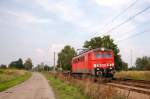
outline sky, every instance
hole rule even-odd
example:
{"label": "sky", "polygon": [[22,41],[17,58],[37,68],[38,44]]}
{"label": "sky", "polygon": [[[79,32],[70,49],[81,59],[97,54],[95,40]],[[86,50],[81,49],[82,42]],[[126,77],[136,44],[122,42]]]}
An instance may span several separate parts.
{"label": "sky", "polygon": [[[146,11],[112,31],[108,32],[110,30],[128,19],[144,9],[150,6],[150,0],[0,0],[0,64],[7,64],[20,58],[27,59],[29,56],[32,60],[35,66],[40,63],[43,62],[49,65],[53,65],[53,56],[54,50],[57,54],[65,45],[71,45],[76,49],[81,48],[86,40],[90,40],[90,38],[97,36],[102,36],[107,34],[111,36],[114,40],[114,42],[118,45],[122,59],[126,62],[131,66],[131,50],[132,52],[132,59],[134,64],[137,57],[150,56],[150,8]],[[127,10],[128,6],[135,2],[135,4]],[[141,34],[134,37],[137,33]],[[147,31],[143,33],[143,31]]]}

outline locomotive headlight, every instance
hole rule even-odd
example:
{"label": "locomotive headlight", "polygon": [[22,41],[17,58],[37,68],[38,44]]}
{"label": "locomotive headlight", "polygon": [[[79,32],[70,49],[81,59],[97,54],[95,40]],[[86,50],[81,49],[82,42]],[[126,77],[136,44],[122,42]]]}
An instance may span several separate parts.
{"label": "locomotive headlight", "polygon": [[95,65],[94,63],[94,67],[97,67],[96,63]]}
{"label": "locomotive headlight", "polygon": [[104,49],[106,48],[101,48],[102,51],[106,50]]}

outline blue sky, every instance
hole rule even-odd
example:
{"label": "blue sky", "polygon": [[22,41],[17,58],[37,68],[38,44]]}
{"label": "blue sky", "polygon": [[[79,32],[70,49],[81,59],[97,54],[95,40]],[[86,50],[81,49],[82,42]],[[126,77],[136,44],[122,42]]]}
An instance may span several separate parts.
{"label": "blue sky", "polygon": [[[128,62],[130,66],[130,54],[131,48],[133,53],[133,64],[137,57],[140,57],[144,55],[150,56],[150,41],[149,36],[150,38],[150,32],[147,32],[140,35],[130,39],[122,40],[129,37],[137,33],[150,29],[150,9],[113,31],[109,33],[105,33],[110,29],[121,23],[138,12],[147,7],[150,6],[150,0],[137,0],[136,4],[115,20],[115,21],[111,22],[112,19],[125,9],[132,3],[136,0],[0,0],[0,60],[0,64],[9,64],[13,60],[20,58],[27,59],[25,58],[31,57],[35,65],[42,62],[52,65],[53,63],[53,51],[59,52],[64,46],[68,44],[76,48],[81,48],[85,40],[89,40],[91,38],[95,36],[103,36],[104,34],[108,34],[112,36],[112,37],[118,45],[120,49],[120,53],[124,61]],[[123,40],[119,42],[116,41]]]}

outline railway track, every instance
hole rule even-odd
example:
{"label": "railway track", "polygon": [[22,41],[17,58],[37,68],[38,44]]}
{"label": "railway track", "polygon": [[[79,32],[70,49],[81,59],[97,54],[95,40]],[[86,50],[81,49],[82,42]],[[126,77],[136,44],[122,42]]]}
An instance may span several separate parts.
{"label": "railway track", "polygon": [[146,94],[150,95],[150,81],[138,80],[134,80],[130,79],[126,80],[120,79],[114,79],[116,80],[112,80],[111,82],[106,83],[106,85],[107,85],[120,88],[123,89],[135,92]]}
{"label": "railway track", "polygon": [[122,80],[115,80],[117,81],[112,81],[113,83],[117,83],[130,86],[138,87],[148,89],[150,89],[150,81],[138,80],[124,80],[126,81]]}
{"label": "railway track", "polygon": [[[150,95],[150,81],[140,80],[126,79],[116,79],[112,80],[104,78],[100,79],[97,79],[96,81],[92,79],[89,78],[89,80],[91,80],[96,83],[101,84],[103,84],[107,86],[111,86],[122,89],[134,92],[145,94]],[[85,80],[79,77],[76,78],[75,76],[75,79],[83,80]],[[65,76],[67,76],[66,74]]]}

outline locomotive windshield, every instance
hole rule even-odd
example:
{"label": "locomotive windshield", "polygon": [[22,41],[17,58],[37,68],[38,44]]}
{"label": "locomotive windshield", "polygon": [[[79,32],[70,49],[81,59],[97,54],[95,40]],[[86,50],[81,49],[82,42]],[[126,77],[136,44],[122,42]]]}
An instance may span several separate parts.
{"label": "locomotive windshield", "polygon": [[95,56],[97,58],[111,58],[112,56],[112,54],[110,53],[96,53]]}

